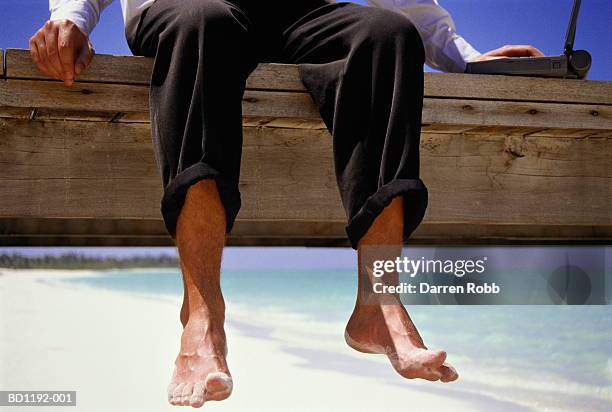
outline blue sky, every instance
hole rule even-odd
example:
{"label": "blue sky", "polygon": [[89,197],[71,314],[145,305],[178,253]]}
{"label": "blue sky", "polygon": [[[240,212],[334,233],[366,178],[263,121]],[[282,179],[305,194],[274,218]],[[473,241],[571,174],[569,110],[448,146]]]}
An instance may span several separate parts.
{"label": "blue sky", "polygon": [[[484,51],[510,43],[523,44],[532,44],[549,54],[559,54],[562,50],[564,36],[571,7],[572,0],[440,0],[441,4],[451,12],[455,19],[459,32],[479,50]],[[595,62],[588,78],[602,80],[612,80],[612,28],[610,24],[612,13],[612,0],[583,0],[575,47],[588,49],[593,56]],[[48,0],[0,0],[0,48],[27,47],[28,38],[48,17]],[[115,0],[103,13],[101,22],[92,34],[92,41],[98,53],[122,54],[130,54],[123,35],[123,26],[119,0]],[[359,4],[365,1],[354,1]]]}

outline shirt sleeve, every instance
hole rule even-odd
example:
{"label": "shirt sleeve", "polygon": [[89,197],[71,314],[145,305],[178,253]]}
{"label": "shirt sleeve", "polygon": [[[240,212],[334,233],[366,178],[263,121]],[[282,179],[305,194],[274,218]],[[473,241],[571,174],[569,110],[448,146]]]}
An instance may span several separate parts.
{"label": "shirt sleeve", "polygon": [[114,0],[49,0],[50,20],[58,20],[67,19],[71,21],[85,33],[89,35],[99,20],[102,10]]}
{"label": "shirt sleeve", "polygon": [[473,60],[481,54],[456,32],[455,24],[449,12],[440,6],[437,0],[367,0],[369,5],[393,10],[405,15],[410,19],[420,33],[424,44],[427,64],[432,67],[447,72],[465,72],[466,62]]}

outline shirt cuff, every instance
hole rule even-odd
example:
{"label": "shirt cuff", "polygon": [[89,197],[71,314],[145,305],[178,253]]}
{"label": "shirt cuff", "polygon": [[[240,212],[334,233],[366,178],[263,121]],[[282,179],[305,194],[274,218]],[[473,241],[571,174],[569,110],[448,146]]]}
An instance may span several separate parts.
{"label": "shirt cuff", "polygon": [[465,63],[470,62],[482,55],[475,49],[461,36],[457,36],[454,40],[454,42],[462,57]]}
{"label": "shirt cuff", "polygon": [[93,19],[94,10],[90,10],[91,7],[87,1],[81,2],[75,1],[73,2],[64,2],[60,7],[51,10],[51,14],[49,20],[53,21],[66,19],[72,22],[83,32],[88,35],[91,33],[96,23]]}

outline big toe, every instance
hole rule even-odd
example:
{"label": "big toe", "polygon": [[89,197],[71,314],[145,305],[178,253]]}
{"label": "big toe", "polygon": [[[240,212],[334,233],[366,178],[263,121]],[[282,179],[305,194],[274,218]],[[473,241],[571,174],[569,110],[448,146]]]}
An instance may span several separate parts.
{"label": "big toe", "polygon": [[443,382],[449,382],[457,380],[459,376],[455,368],[452,366],[448,364],[444,363],[439,369],[442,375],[440,379]]}
{"label": "big toe", "polygon": [[419,354],[420,362],[425,366],[431,368],[438,368],[442,366],[446,359],[447,355],[445,351],[441,350],[425,350]]}
{"label": "big toe", "polygon": [[205,381],[206,398],[212,400],[221,400],[227,398],[231,394],[233,387],[233,382],[231,377],[227,373],[221,372],[213,372],[208,375]]}

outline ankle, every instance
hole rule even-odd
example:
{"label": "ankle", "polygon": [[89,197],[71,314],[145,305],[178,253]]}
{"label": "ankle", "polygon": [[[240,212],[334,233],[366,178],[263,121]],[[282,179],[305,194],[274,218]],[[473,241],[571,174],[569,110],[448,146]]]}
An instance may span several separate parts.
{"label": "ankle", "polygon": [[225,305],[216,305],[212,306],[204,305],[190,305],[189,311],[189,315],[187,321],[188,323],[193,321],[199,323],[215,325],[223,325],[225,320]]}

